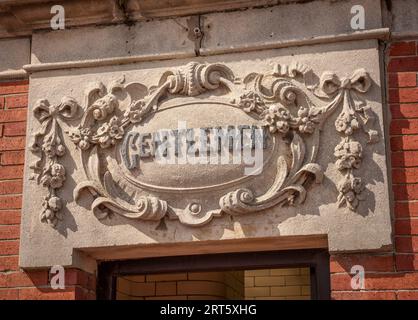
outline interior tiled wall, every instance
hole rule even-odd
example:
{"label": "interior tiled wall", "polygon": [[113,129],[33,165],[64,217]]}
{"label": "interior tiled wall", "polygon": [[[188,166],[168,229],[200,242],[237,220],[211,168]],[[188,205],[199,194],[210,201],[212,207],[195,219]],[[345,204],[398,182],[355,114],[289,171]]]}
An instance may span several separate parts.
{"label": "interior tiled wall", "polygon": [[204,299],[208,300],[227,299],[239,300],[244,299],[310,299],[309,273],[309,269],[293,268],[295,269],[275,269],[240,271],[214,272],[198,272],[151,275],[140,275],[119,277],[117,281],[117,299],[130,300],[153,300],[158,299],[189,300]]}

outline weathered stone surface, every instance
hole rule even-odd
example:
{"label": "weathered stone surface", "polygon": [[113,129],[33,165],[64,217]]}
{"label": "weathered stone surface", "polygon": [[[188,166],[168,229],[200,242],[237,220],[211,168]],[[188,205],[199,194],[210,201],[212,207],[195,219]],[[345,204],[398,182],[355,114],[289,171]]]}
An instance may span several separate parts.
{"label": "weathered stone surface", "polygon": [[[354,5],[358,5],[358,1],[351,0],[342,2],[324,1],[311,1],[307,3],[296,3],[273,7],[222,13],[214,13],[203,16],[203,32],[208,34],[202,40],[202,53],[206,54],[212,51],[221,51],[236,48],[244,49],[271,43],[278,43],[299,40],[307,40],[319,37],[333,36],[353,32],[350,22],[353,16],[350,11]],[[366,16],[366,30],[382,28],[381,9],[379,1],[369,0],[361,3],[364,8]]]}
{"label": "weathered stone surface", "polygon": [[[38,132],[35,150],[28,148],[26,155],[25,186],[20,263],[24,267],[37,267],[55,264],[82,265],[83,256],[73,255],[74,250],[99,247],[130,246],[134,248],[145,244],[296,235],[327,234],[331,251],[378,249],[391,244],[391,230],[387,181],[378,43],[372,40],[223,55],[80,69],[37,72],[30,77],[32,111],[28,123],[28,136]],[[179,120],[187,120],[191,128],[258,123],[268,123],[280,146],[278,151],[267,159],[262,175],[229,183],[244,166],[232,167],[229,172],[200,165],[160,168],[151,161],[142,163],[149,175],[144,185],[137,176],[115,177],[123,164],[120,157],[120,146],[123,135],[133,130],[152,132],[160,128],[174,128]],[[93,131],[85,140],[70,133],[80,125]],[[284,119],[288,127],[275,118],[280,108],[288,109],[294,117]],[[344,177],[350,179],[361,178],[365,188],[358,185],[344,186]],[[104,124],[116,125],[111,136],[103,139]],[[297,169],[306,167],[310,169],[293,182],[289,182]],[[254,107],[240,103],[247,97],[261,103]],[[39,170],[34,172],[29,165],[40,159]],[[306,120],[302,126],[302,118],[312,116],[312,131]],[[40,180],[29,180],[35,172]],[[304,114],[306,108],[319,112]],[[110,190],[111,180],[118,190]],[[159,182],[158,186],[147,186],[152,182]],[[324,124],[323,131],[319,130],[320,121]],[[47,141],[54,141],[55,145],[47,146]],[[47,130],[39,132],[42,123]],[[318,184],[311,181],[316,174]],[[348,147],[340,143],[347,139]],[[166,179],[155,173],[165,173]],[[109,123],[114,114],[117,119]],[[293,186],[285,190],[286,183]],[[219,186],[216,181],[227,184]],[[191,60],[201,64],[190,64]]]}
{"label": "weathered stone surface", "polygon": [[[382,26],[380,0],[357,1],[335,0],[309,1],[303,0],[216,0],[209,1],[201,0],[178,0],[172,1],[136,0],[130,0],[122,2],[118,0],[66,0],[59,3],[65,7],[67,27],[91,25],[104,25],[112,23],[125,23],[130,24],[137,21],[146,21],[150,19],[203,14],[240,9],[269,7],[265,11],[273,10],[272,15],[265,14],[265,20],[256,19],[252,24],[250,12],[246,25],[253,27],[267,24],[265,30],[257,35],[272,41],[276,39],[283,40],[280,30],[286,30],[293,34],[309,23],[310,28],[305,36],[319,36],[318,30],[332,33],[334,28],[331,19],[335,19],[344,32],[353,31],[349,29],[351,16],[350,7],[360,4],[365,7],[366,19],[366,29],[378,28]],[[8,37],[30,35],[35,30],[50,30],[51,4],[50,0],[1,0],[0,5],[0,37]],[[384,10],[384,26],[391,26],[394,34],[404,33],[416,33],[418,29],[415,17],[415,0],[390,1],[390,11]],[[291,13],[304,11],[305,16],[300,22],[292,24],[292,30],[286,27],[286,21],[294,19]],[[230,28],[242,28],[242,23],[229,25],[227,29],[220,29],[221,39],[229,34],[234,34]],[[213,26],[219,28],[230,20],[226,19]],[[280,26],[279,30],[271,28],[277,24]],[[276,14],[277,7],[281,13]],[[323,25],[317,21],[324,21]],[[293,25],[300,25],[294,29]],[[309,10],[303,11],[309,6]],[[241,15],[237,13],[237,18]]]}
{"label": "weathered stone surface", "polygon": [[390,9],[390,18],[393,32],[395,36],[411,34],[416,36],[418,33],[418,20],[416,16],[416,11],[417,1],[413,0],[403,0],[401,1],[396,1],[392,2]]}
{"label": "weathered stone surface", "polygon": [[[357,3],[353,0],[332,2],[328,1],[320,1],[305,3],[295,3],[265,8],[250,9],[242,11],[203,14],[199,17],[180,17],[172,19],[141,21],[132,26],[121,25],[111,26],[77,28],[47,32],[35,32],[33,36],[31,65],[28,70],[35,68],[39,70],[46,64],[54,63],[53,68],[63,68],[121,63],[165,59],[198,55],[209,55],[221,53],[246,51],[266,47],[273,48],[310,43],[314,41],[321,43],[335,41],[334,36],[355,36],[359,39],[369,37],[368,32],[380,32],[379,38],[386,32],[382,29],[380,1],[374,0],[364,1],[365,12],[374,12],[367,15],[366,29],[356,32],[350,27],[350,8]],[[308,23],[312,24],[309,30],[303,27]],[[341,15],[334,15],[333,12],[341,12]],[[111,63],[108,59],[115,59]]]}
{"label": "weathered stone surface", "polygon": [[[136,21],[143,21],[152,18],[160,18],[198,14],[209,12],[283,4],[290,2],[303,2],[304,0],[216,0],[209,1],[201,0],[150,1],[148,0],[128,0],[124,1],[116,0],[65,0],[58,3],[65,8],[66,26],[70,27],[95,24],[124,23],[131,24]],[[47,0],[0,0],[0,37],[6,37],[26,35],[30,34],[35,30],[45,29],[50,30],[51,8],[54,4]]]}
{"label": "weathered stone surface", "polygon": [[[50,21],[54,14],[51,14],[51,7],[56,4],[49,1],[37,0],[31,0],[15,1],[5,0],[0,2],[0,37],[5,37],[25,35],[31,34],[33,30],[44,29],[51,30],[50,25]],[[110,0],[96,0],[78,1],[69,0],[58,3],[64,7],[67,27],[71,26],[91,24],[110,23],[120,22],[124,20],[124,14],[118,5],[118,1]]]}
{"label": "weathered stone surface", "polygon": [[186,18],[179,18],[174,20],[143,22],[138,22],[135,26],[129,27],[125,25],[119,25],[107,27],[89,27],[77,29],[60,30],[56,32],[42,33],[36,33],[33,35],[32,58],[31,64],[66,62],[80,61],[84,60],[139,56],[143,55],[148,56],[156,55],[156,59],[164,54],[173,56],[178,55],[194,56],[194,43],[188,39],[188,32],[184,30],[187,25]]}
{"label": "weathered stone surface", "polygon": [[0,40],[0,78],[3,76],[7,76],[11,78],[14,76],[24,74],[22,67],[30,62],[30,38],[21,38],[19,39],[6,39]]}

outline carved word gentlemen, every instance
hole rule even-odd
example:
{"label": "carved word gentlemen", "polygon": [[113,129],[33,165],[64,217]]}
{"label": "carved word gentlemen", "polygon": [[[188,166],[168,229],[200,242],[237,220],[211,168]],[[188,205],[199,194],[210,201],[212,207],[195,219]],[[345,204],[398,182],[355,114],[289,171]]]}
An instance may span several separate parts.
{"label": "carved word gentlemen", "polygon": [[122,158],[127,168],[131,170],[139,167],[139,160],[142,158],[154,158],[158,163],[165,164],[227,164],[231,163],[231,155],[233,164],[243,164],[253,167],[244,169],[246,175],[253,175],[261,173],[263,162],[263,149],[267,148],[267,143],[269,135],[268,128],[252,125],[229,126],[225,127],[197,128],[186,129],[186,123],[179,121],[177,130],[160,130],[155,133],[141,133],[134,131],[129,132],[125,137],[121,152]]}

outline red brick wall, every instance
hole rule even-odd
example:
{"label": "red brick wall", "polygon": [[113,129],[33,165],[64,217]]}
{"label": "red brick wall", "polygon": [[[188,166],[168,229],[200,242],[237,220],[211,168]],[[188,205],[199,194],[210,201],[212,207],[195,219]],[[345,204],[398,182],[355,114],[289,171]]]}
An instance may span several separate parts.
{"label": "red brick wall", "polygon": [[52,290],[49,284],[49,270],[42,270],[30,272],[19,270],[18,263],[20,228],[20,217],[24,155],[28,90],[28,81],[23,81],[0,83],[0,299],[85,299],[94,298],[95,284],[95,278],[91,275],[76,269],[66,270],[66,290]]}
{"label": "red brick wall", "polygon": [[[378,254],[357,254],[333,255],[331,263],[331,270],[332,296],[336,299],[418,299],[418,85],[417,81],[418,65],[418,41],[398,41],[390,44],[386,60],[387,70],[388,104],[390,108],[390,139],[392,170],[392,179],[394,198],[394,215],[393,219],[394,233],[394,250]],[[353,265],[362,265],[365,269],[365,289],[358,291],[352,289],[349,272]]]}

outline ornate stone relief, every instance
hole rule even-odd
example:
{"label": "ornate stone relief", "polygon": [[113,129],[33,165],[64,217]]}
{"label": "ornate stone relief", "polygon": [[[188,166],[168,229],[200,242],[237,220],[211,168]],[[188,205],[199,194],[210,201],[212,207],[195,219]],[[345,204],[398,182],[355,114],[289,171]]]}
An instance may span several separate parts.
{"label": "ornate stone relief", "polygon": [[41,221],[55,226],[58,220],[62,220],[61,207],[62,209],[62,201],[57,194],[57,190],[63,186],[66,178],[66,174],[64,166],[58,162],[62,158],[66,152],[66,148],[64,144],[62,136],[61,123],[62,119],[75,119],[78,107],[77,103],[71,98],[64,97],[59,105],[50,105],[48,101],[44,99],[37,101],[33,111],[36,119],[41,123],[41,127],[34,135],[34,139],[31,147],[31,151],[40,155],[40,159],[33,164],[31,168],[35,173],[33,177],[40,184],[48,189],[48,195],[44,197],[43,204],[43,210],[40,216]]}
{"label": "ornate stone relief", "polygon": [[[361,143],[354,138],[358,129],[362,128],[369,135],[370,143],[378,140],[377,131],[373,130],[373,113],[358,95],[366,93],[372,84],[368,74],[364,69],[356,70],[350,78],[339,79],[334,73],[323,73],[318,84],[313,80],[315,76],[310,68],[299,63],[289,66],[278,66],[269,74],[250,73],[242,80],[236,77],[227,66],[220,64],[207,65],[191,62],[185,66],[163,74],[157,86],[148,88],[139,83],[125,83],[123,78],[113,82],[107,89],[102,83],[91,85],[86,91],[86,97],[83,107],[71,98],[63,98],[61,104],[52,107],[45,99],[37,101],[34,112],[41,125],[34,138],[32,149],[41,158],[32,167],[37,182],[49,189],[44,201],[40,220],[54,226],[62,219],[61,210],[66,199],[60,199],[59,190],[65,183],[65,168],[60,162],[66,151],[63,133],[74,143],[79,151],[86,180],[79,182],[74,191],[75,201],[81,196],[83,190],[89,191],[95,197],[90,208],[98,219],[105,219],[117,214],[132,219],[152,220],[177,219],[185,225],[198,226],[208,223],[211,219],[224,213],[235,215],[257,212],[278,205],[298,205],[304,202],[307,195],[307,186],[310,180],[321,183],[323,175],[322,169],[316,161],[322,128],[327,118],[339,108],[340,113],[335,123],[336,130],[341,136],[341,141],[335,148],[336,166],[343,176],[338,185],[339,194],[337,200],[339,206],[345,205],[354,212],[363,198],[364,182],[353,173],[359,168],[363,154]],[[268,127],[275,146],[284,141],[289,153],[274,152],[275,175],[270,184],[261,192],[251,188],[251,182],[242,187],[243,178],[217,186],[181,188],[150,185],[133,177],[118,161],[117,151],[125,135],[133,128],[140,128],[153,121],[155,114],[162,111],[162,105],[180,98],[197,104],[213,103],[238,110],[250,118]],[[220,194],[217,207],[209,208],[196,196],[213,189]],[[183,207],[173,203],[173,193],[187,202]]]}

